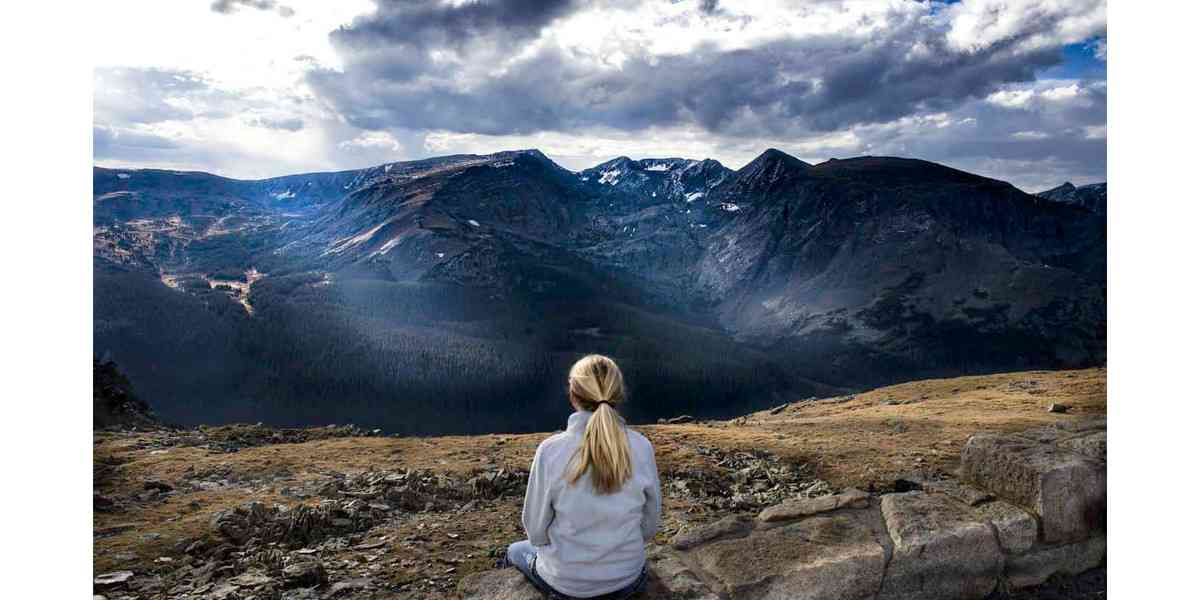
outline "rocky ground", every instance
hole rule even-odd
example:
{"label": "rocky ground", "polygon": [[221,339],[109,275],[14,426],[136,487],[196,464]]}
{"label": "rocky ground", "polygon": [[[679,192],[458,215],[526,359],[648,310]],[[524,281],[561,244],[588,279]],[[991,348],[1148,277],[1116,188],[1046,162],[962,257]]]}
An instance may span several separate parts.
{"label": "rocky ground", "polygon": [[[297,430],[240,425],[183,430],[145,427],[96,430],[94,437],[94,560],[96,593],[109,598],[406,598],[455,597],[457,583],[466,575],[491,568],[509,542],[522,537],[519,514],[529,460],[544,434],[424,438],[396,438],[347,426]],[[966,437],[980,430],[1011,431],[1106,413],[1105,369],[1055,372],[1028,372],[914,382],[851,396],[802,400],[728,421],[667,423],[637,427],[654,442],[664,487],[664,524],[655,544],[664,544],[681,529],[739,513],[750,514],[789,498],[822,496],[853,486],[874,493],[894,490],[913,477],[953,473]],[[995,598],[1104,598],[1104,573],[1102,569]],[[1050,404],[1063,405],[1065,412],[1048,412]]]}

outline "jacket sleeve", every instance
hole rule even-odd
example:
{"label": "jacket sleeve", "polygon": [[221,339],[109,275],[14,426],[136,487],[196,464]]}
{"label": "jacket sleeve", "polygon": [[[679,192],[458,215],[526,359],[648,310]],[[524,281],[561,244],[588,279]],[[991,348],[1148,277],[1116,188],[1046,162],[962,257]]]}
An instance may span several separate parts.
{"label": "jacket sleeve", "polygon": [[646,500],[643,506],[643,514],[641,524],[643,539],[650,542],[655,536],[659,528],[661,519],[661,486],[656,462],[652,446],[649,457],[652,483],[646,491]]}
{"label": "jacket sleeve", "polygon": [[538,446],[531,466],[522,515],[522,522],[528,538],[533,546],[545,546],[550,544],[547,530],[554,518],[550,481],[547,475],[545,465],[542,464],[542,446]]}

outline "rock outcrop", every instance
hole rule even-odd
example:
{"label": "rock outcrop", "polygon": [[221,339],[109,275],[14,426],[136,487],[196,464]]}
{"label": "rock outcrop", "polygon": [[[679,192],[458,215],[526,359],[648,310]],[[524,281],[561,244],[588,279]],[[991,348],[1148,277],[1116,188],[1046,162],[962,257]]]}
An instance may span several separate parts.
{"label": "rock outcrop", "polygon": [[[1099,566],[1105,560],[1106,436],[1104,420],[1080,420],[1014,434],[979,433],[969,439],[962,452],[962,480],[911,481],[913,490],[874,497],[855,489],[824,497],[790,500],[762,511],[756,518],[736,514],[677,534],[670,545],[653,547],[649,553],[651,576],[645,598],[860,599],[983,599],[999,587],[1014,589],[1041,584],[1054,574],[1075,575]],[[459,590],[472,600],[510,600],[540,597],[515,569],[481,572],[464,580]]]}

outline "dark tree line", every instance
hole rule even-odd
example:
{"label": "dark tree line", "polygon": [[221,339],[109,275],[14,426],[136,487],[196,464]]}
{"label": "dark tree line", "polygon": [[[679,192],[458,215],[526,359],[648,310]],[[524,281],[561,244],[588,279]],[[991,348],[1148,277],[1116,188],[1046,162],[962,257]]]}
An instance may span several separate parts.
{"label": "dark tree line", "polygon": [[601,299],[558,303],[508,298],[501,303],[489,294],[453,286],[335,278],[313,273],[264,278],[254,285],[250,296],[254,316],[220,290],[171,290],[144,273],[97,273],[95,289],[95,344],[98,352],[107,351],[125,368],[138,390],[167,421],[190,423],[245,421],[285,425],[351,423],[392,432],[415,434],[550,430],[561,427],[569,410],[564,394],[566,370],[573,360],[590,351],[612,354],[626,371],[631,401],[624,411],[634,423],[685,413],[701,416],[730,416],[814,391],[775,365],[770,355],[735,342],[713,330]]}

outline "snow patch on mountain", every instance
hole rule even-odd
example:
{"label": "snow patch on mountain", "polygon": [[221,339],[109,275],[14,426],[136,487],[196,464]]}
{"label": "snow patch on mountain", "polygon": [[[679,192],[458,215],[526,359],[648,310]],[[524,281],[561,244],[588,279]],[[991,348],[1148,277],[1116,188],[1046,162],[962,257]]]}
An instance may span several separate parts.
{"label": "snow patch on mountain", "polygon": [[616,185],[619,181],[620,177],[622,174],[621,170],[617,169],[612,169],[602,172],[599,182],[601,184]]}

